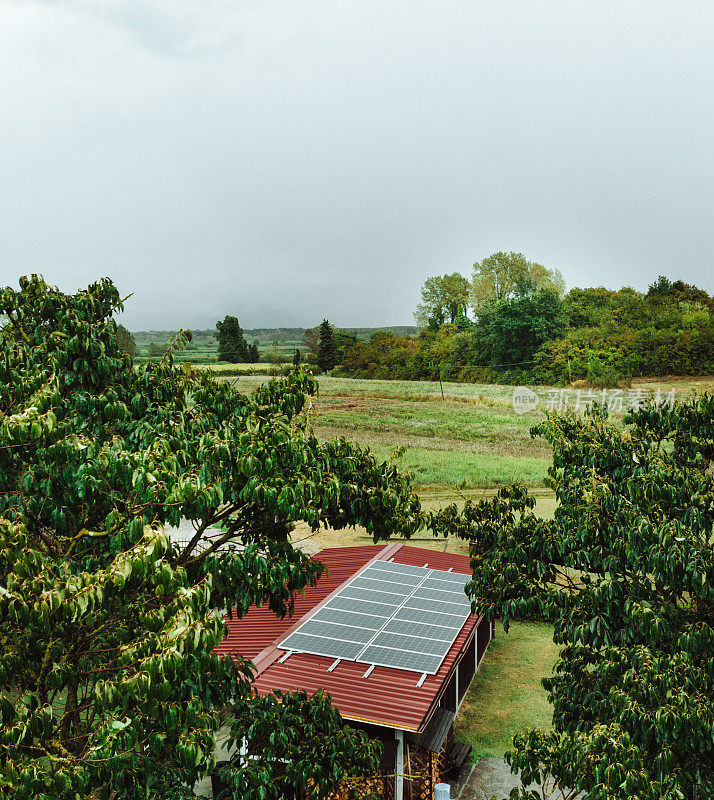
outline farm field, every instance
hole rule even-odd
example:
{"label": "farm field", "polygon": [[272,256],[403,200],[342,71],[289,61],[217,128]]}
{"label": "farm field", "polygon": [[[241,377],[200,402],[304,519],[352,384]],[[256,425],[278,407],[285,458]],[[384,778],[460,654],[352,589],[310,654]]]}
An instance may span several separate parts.
{"label": "farm field", "polygon": [[[512,406],[513,387],[502,385],[428,382],[356,379],[319,376],[320,393],[314,404],[314,423],[316,435],[322,440],[341,436],[371,449],[379,459],[389,459],[399,447],[405,449],[398,462],[402,470],[410,472],[420,493],[443,495],[449,489],[452,501],[468,490],[494,491],[513,482],[521,482],[535,489],[543,489],[551,459],[550,449],[544,440],[530,436],[530,428],[545,418],[545,406],[551,387],[532,387],[542,400],[536,410],[522,415],[516,414]],[[654,392],[658,386],[664,391],[674,388],[680,397],[694,390],[714,390],[714,377],[694,378],[652,380],[633,382],[633,387]],[[227,376],[242,391],[249,393],[268,378],[260,375]],[[538,505],[546,513],[553,513],[545,498]]]}
{"label": "farm field", "polygon": [[660,378],[652,378],[632,379],[632,387],[640,387],[654,391],[657,386],[670,388],[674,388],[678,396],[683,396],[693,391],[701,393],[706,391],[710,392],[714,392],[714,376],[667,376]]}
{"label": "farm field", "polygon": [[[530,436],[530,427],[545,416],[541,411],[517,416],[511,405],[512,386],[444,383],[444,400],[438,383],[422,382],[364,380],[345,378],[319,377],[320,394],[314,405],[314,423],[316,435],[322,440],[343,436],[351,441],[370,447],[379,459],[388,459],[399,448],[407,448],[399,460],[402,469],[412,473],[415,485],[420,490],[441,490],[492,489],[517,481],[542,488],[550,460],[547,444]],[[266,377],[247,375],[231,379],[240,390],[251,393]]]}

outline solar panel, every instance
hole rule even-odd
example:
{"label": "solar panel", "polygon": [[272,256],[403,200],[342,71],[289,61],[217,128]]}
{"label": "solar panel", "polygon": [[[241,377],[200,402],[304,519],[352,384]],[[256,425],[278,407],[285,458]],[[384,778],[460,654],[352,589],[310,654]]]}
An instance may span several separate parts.
{"label": "solar panel", "polygon": [[429,577],[420,584],[420,588],[447,592],[458,595],[462,598],[466,596],[464,592],[464,584],[462,583],[458,584],[452,581],[442,581],[442,580]]}
{"label": "solar panel", "polygon": [[295,631],[280,643],[280,649],[290,650],[431,674],[436,672],[470,613],[470,601],[463,591],[470,576],[391,562],[376,561],[363,570]]}
{"label": "solar panel", "polygon": [[424,579],[425,575],[415,575],[398,572],[392,573],[382,570],[375,570],[368,568],[358,577],[372,580],[376,580],[389,583],[390,585],[407,586],[415,586],[421,583]]}
{"label": "solar panel", "polygon": [[[424,567],[418,567],[385,561],[375,561],[367,568],[370,570],[383,571],[392,575],[404,574],[422,577],[425,575],[426,571]],[[443,573],[451,575],[452,573]]]}
{"label": "solar panel", "polygon": [[399,606],[404,596],[404,593],[399,593],[385,592],[357,587],[354,587],[350,585],[343,590],[340,594],[346,598],[364,600],[390,605]]}
{"label": "solar panel", "polygon": [[[405,607],[400,608],[398,614],[394,616],[396,619],[433,624],[435,617],[432,606],[429,610],[423,610]],[[450,627],[452,624],[461,627],[463,623],[464,615],[460,613],[455,615],[449,614],[445,614],[443,611],[438,614],[438,624]]]}
{"label": "solar panel", "polygon": [[405,585],[381,580],[376,580],[370,577],[362,577],[353,580],[351,587],[397,594],[403,596]]}
{"label": "solar panel", "polygon": [[428,580],[435,580],[454,584],[459,587],[463,588],[464,585],[470,580],[470,576],[465,576],[460,573],[433,570],[431,575],[429,576]]}
{"label": "solar panel", "polygon": [[[290,636],[280,647],[286,649],[299,651],[323,656],[344,658],[348,660],[355,660],[364,648],[364,644],[302,634],[298,630]],[[290,643],[286,648],[286,642]]]}
{"label": "solar panel", "polygon": [[330,622],[352,625],[373,630],[380,630],[384,624],[385,617],[378,617],[371,615],[354,612],[350,612],[324,607],[311,617],[311,620],[319,620]]}
{"label": "solar panel", "polygon": [[383,631],[409,635],[424,638],[441,640],[450,642],[453,637],[453,627],[448,627],[430,624],[396,619],[392,618],[384,627]]}
{"label": "solar panel", "polygon": [[379,617],[388,618],[392,615],[393,611],[391,606],[380,603],[373,603],[356,599],[352,599],[338,595],[329,602],[328,608],[333,609],[340,609],[346,611],[352,611],[372,615]]}
{"label": "solar panel", "polygon": [[418,637],[402,635],[383,631],[377,634],[371,642],[374,646],[380,646],[417,653],[432,655],[438,655],[444,651],[444,641],[429,639]]}
{"label": "solar panel", "polygon": [[432,599],[424,598],[410,597],[405,602],[406,607],[423,611],[429,612],[449,614],[464,617],[468,615],[466,607],[462,604],[437,601]]}
{"label": "solar panel", "polygon": [[437,672],[444,656],[432,656],[407,652],[384,647],[370,646],[363,653],[360,662],[408,670],[423,673],[433,674]]}
{"label": "solar panel", "polygon": [[366,644],[374,637],[376,631],[368,629],[352,626],[345,624],[339,624],[311,619],[300,628],[300,633],[304,634],[317,636]]}

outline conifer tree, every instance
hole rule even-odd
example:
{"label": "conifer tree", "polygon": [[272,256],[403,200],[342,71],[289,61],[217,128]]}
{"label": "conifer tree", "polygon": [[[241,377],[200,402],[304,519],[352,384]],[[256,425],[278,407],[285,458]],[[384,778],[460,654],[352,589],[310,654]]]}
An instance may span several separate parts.
{"label": "conifer tree", "polygon": [[123,352],[133,358],[137,356],[137,347],[135,339],[125,326],[119,324],[117,327],[116,336],[120,347]]}
{"label": "conifer tree", "polygon": [[319,329],[319,339],[317,357],[317,362],[320,369],[326,372],[334,368],[339,362],[339,355],[335,341],[333,329],[328,320],[323,319]]}

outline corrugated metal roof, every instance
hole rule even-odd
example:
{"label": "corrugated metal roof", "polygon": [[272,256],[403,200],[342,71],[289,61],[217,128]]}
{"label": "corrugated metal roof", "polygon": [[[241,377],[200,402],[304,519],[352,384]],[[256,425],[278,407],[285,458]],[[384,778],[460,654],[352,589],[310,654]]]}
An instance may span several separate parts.
{"label": "corrugated metal roof", "polygon": [[327,566],[329,574],[323,574],[316,587],[307,587],[304,596],[296,595],[295,600],[295,610],[293,616],[280,619],[266,606],[260,607],[252,606],[246,615],[239,620],[226,618],[230,631],[228,637],[215,649],[218,654],[228,654],[239,653],[245,658],[253,660],[267,647],[279,638],[299,620],[310,611],[370,560],[374,558],[385,549],[383,545],[370,545],[361,547],[333,548],[321,551],[314,558]]}
{"label": "corrugated metal roof", "polygon": [[393,560],[398,563],[448,570],[470,575],[469,558],[415,547],[391,544],[370,546],[326,549],[313,557],[327,565],[330,574],[319,579],[317,587],[306,589],[305,596],[296,598],[295,613],[291,619],[278,620],[268,608],[251,608],[245,617],[227,621],[231,632],[217,649],[217,653],[240,654],[254,661],[258,672],[254,686],[262,695],[276,689],[282,690],[303,689],[311,693],[321,688],[331,695],[333,702],[345,718],[413,731],[421,731],[426,724],[476,627],[477,619],[471,616],[464,625],[435,675],[428,675],[420,687],[415,686],[421,676],[411,671],[375,666],[368,678],[362,678],[369,665],[343,661],[331,672],[326,671],[335,659],[295,652],[281,664],[276,660],[285,653],[275,646],[290,629],[299,625],[303,618],[371,560]]}

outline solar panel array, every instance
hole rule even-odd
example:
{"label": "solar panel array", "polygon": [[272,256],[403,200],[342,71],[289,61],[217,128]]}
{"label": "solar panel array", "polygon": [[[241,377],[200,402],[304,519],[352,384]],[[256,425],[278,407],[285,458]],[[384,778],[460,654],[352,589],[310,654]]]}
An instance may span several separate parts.
{"label": "solar panel array", "polygon": [[367,567],[278,646],[282,649],[431,674],[436,672],[470,613],[470,601],[464,592],[464,586],[469,579],[467,575],[377,560]]}

